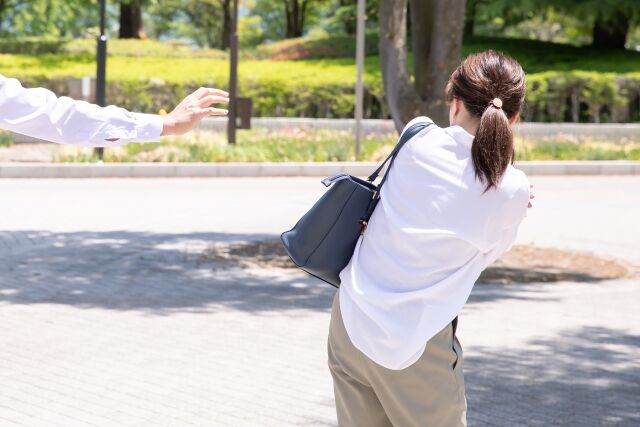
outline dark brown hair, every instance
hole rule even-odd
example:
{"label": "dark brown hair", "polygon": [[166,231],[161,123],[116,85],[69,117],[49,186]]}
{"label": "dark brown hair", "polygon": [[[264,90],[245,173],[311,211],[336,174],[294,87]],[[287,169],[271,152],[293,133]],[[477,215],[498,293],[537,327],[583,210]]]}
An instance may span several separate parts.
{"label": "dark brown hair", "polygon": [[448,100],[459,99],[471,115],[481,120],[473,142],[471,151],[476,177],[486,184],[485,192],[496,186],[509,165],[513,163],[515,156],[513,137],[509,121],[520,112],[524,101],[525,91],[525,74],[519,63],[508,55],[490,50],[468,56],[452,74],[446,88]]}

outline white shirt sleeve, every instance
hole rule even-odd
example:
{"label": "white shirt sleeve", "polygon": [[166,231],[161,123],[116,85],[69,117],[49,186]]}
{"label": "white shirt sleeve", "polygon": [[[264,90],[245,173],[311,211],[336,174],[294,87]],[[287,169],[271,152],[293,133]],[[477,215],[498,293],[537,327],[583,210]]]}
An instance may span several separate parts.
{"label": "white shirt sleeve", "polygon": [[67,97],[58,97],[52,92],[43,88],[25,89],[18,80],[0,75],[0,128],[33,137],[58,143],[97,147],[121,145],[131,142],[153,142],[159,140],[163,127],[162,118],[157,115],[134,113],[115,106],[102,107],[82,101],[77,101]]}

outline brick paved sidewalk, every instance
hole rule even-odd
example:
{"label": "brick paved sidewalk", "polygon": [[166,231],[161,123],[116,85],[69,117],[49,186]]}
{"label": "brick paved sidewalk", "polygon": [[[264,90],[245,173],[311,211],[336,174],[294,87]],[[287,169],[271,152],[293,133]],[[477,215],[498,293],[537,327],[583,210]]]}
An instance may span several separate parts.
{"label": "brick paved sidewalk", "polygon": [[[335,425],[331,384],[326,365],[325,344],[332,289],[298,274],[234,270],[199,259],[199,253],[211,240],[250,239],[256,236],[195,233],[180,235],[140,232],[112,232],[40,233],[12,232],[3,239],[44,244],[17,245],[18,250],[3,250],[0,259],[0,312],[3,324],[0,335],[0,426],[240,426]],[[508,286],[479,285],[461,318],[461,339],[465,348],[465,370],[468,394],[470,426],[631,426],[640,424],[640,314],[634,309],[640,293],[637,283],[619,282],[581,284],[567,283]]]}

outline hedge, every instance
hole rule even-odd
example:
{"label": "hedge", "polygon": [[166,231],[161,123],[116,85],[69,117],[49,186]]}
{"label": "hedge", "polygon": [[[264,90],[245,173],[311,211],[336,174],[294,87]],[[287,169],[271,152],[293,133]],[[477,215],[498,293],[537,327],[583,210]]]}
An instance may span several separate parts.
{"label": "hedge", "polygon": [[[353,62],[345,59],[290,61],[247,60],[240,63],[240,93],[253,99],[255,116],[274,116],[340,118],[352,117],[355,76]],[[527,121],[552,122],[621,122],[640,121],[640,72],[624,73],[612,73],[577,71],[550,71],[528,74],[527,105],[522,118]],[[225,87],[228,79],[228,64],[226,60],[202,58],[187,58],[113,57],[108,60],[108,101],[136,111],[155,112],[172,107],[179,99],[201,85]],[[6,76],[18,77],[28,86],[47,86],[62,95],[69,93],[68,76],[79,77],[95,74],[95,65],[90,55],[40,55],[36,57],[17,55],[0,55],[0,72]],[[388,118],[377,57],[369,57],[366,63],[365,88],[365,116],[371,118]]]}
{"label": "hedge", "polygon": [[[160,41],[148,39],[144,40],[126,39],[108,39],[108,50],[109,56],[141,57],[183,57],[228,59],[228,54],[222,50],[212,49],[195,49],[189,43],[182,41]],[[95,55],[96,49],[96,39],[66,39],[42,37],[24,37],[26,38],[12,39],[0,38],[0,54],[12,54],[35,55],[50,54]]]}

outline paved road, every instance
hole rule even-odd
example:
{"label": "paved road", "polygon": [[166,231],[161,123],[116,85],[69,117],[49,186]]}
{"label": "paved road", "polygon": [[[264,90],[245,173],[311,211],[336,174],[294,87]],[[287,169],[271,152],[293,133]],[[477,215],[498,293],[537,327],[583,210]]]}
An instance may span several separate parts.
{"label": "paved road", "polygon": [[[323,189],[314,179],[221,179],[217,180],[14,180],[0,181],[0,259],[0,425],[49,426],[238,426],[335,425],[330,379],[326,368],[325,343],[332,290],[302,275],[271,271],[253,271],[203,260],[199,253],[214,240],[246,240],[272,235],[291,225]],[[631,281],[477,286],[461,318],[461,340],[465,348],[465,367],[471,426],[640,426],[640,314],[635,307],[640,297],[638,284]],[[640,263],[636,220],[640,211],[639,178],[536,178],[538,200],[523,229],[519,242],[586,249]]]}

